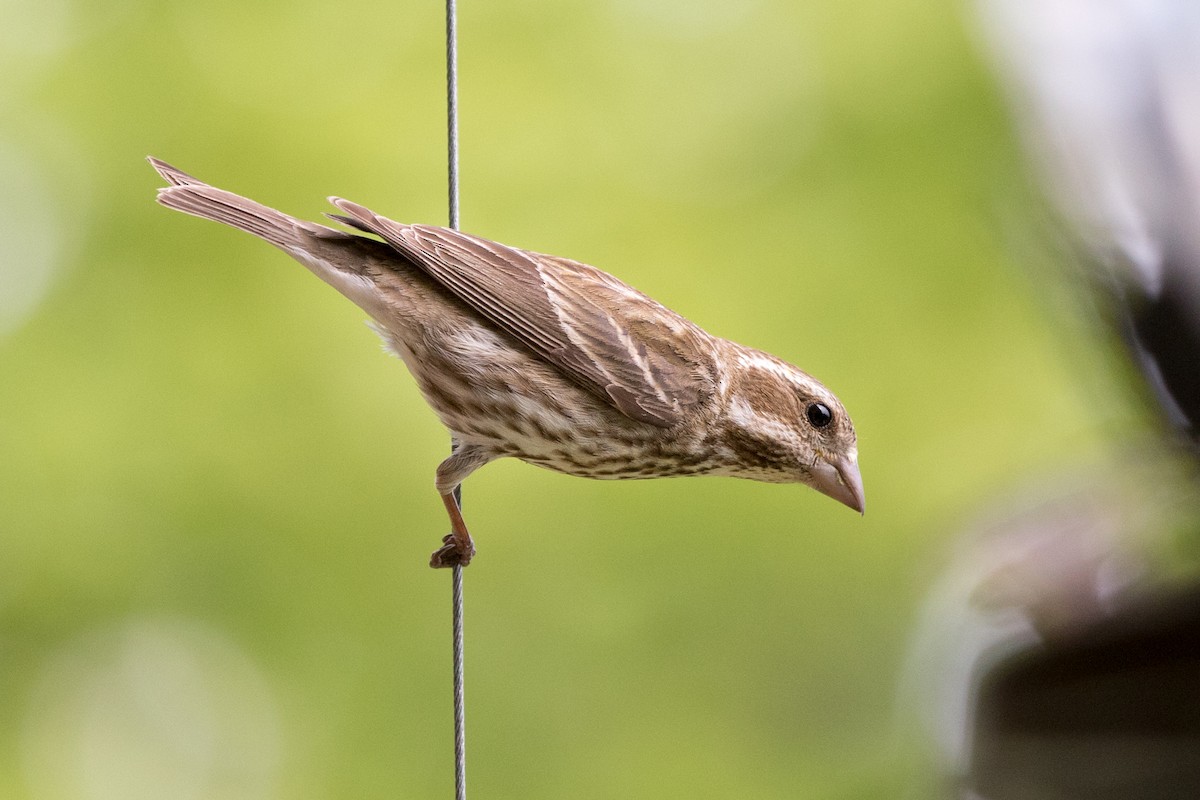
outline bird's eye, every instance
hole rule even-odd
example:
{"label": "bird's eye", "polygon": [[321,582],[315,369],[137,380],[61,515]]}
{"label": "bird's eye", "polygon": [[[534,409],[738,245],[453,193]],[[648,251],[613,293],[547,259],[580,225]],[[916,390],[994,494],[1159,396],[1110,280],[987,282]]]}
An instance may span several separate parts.
{"label": "bird's eye", "polygon": [[827,426],[832,422],[833,416],[832,412],[825,404],[818,402],[809,404],[806,410],[806,415],[810,423],[817,428],[823,428]]}

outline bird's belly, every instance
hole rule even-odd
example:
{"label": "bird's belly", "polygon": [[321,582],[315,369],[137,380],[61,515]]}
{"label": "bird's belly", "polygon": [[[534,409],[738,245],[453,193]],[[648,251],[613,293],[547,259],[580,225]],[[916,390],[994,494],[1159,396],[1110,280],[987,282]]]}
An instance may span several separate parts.
{"label": "bird's belly", "polygon": [[[601,479],[635,479],[709,473],[720,467],[713,453],[702,444],[703,431],[679,432],[633,420],[599,398],[562,378],[558,372],[519,348],[485,348],[488,362],[481,367],[482,356],[477,349],[468,369],[467,360],[448,358],[456,349],[445,344],[414,357],[394,338],[395,347],[416,377],[429,404],[458,441],[478,446],[498,457],[514,457],[534,465],[573,476]],[[467,339],[483,341],[494,334],[473,329]]]}
{"label": "bird's belly", "polygon": [[607,480],[633,480],[707,474],[713,473],[713,467],[701,465],[687,466],[674,459],[646,455],[617,460],[599,460],[594,463],[588,463],[576,458],[564,459],[555,454],[548,457],[537,457],[517,456],[522,460],[530,464],[577,477]]}
{"label": "bird's belly", "polygon": [[709,473],[719,467],[711,453],[685,446],[658,430],[644,436],[614,436],[612,431],[597,432],[576,427],[551,440],[532,438],[514,438],[501,445],[500,452],[537,466],[573,476],[597,479],[644,479]]}

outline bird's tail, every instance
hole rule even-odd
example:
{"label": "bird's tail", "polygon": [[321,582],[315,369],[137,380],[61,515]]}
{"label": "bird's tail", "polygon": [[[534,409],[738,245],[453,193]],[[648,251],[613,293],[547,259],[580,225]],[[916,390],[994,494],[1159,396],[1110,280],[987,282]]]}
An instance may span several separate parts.
{"label": "bird's tail", "polygon": [[160,204],[192,215],[220,222],[253,234],[290,253],[304,244],[306,234],[321,237],[344,237],[344,234],[314,223],[302,221],[243,197],[207,184],[156,158],[149,157],[148,161],[161,176],[172,184],[159,190],[157,199]]}

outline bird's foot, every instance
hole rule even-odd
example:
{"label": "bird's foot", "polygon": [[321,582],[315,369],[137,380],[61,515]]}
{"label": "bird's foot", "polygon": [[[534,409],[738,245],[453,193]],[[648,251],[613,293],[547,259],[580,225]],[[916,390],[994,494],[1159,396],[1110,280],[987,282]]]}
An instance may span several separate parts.
{"label": "bird's foot", "polygon": [[476,552],[472,539],[468,536],[462,541],[452,533],[443,537],[443,545],[431,555],[430,564],[431,568],[451,568],[457,566],[468,566]]}

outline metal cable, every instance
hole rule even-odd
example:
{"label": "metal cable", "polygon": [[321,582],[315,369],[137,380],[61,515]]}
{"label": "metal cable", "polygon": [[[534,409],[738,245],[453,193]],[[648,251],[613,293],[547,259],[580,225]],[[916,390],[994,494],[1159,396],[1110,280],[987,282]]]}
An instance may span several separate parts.
{"label": "metal cable", "polygon": [[464,689],[463,634],[463,567],[457,564],[452,570],[453,638],[454,698],[455,752],[455,800],[465,800],[466,796],[465,712]]}
{"label": "metal cable", "polygon": [[[463,593],[463,566],[457,565],[452,568],[452,614],[455,757],[455,800],[466,800],[466,788],[464,642],[463,625],[464,612]],[[456,0],[446,0],[447,107],[449,227],[457,230],[459,226],[458,125],[457,78],[457,41]],[[461,508],[461,486],[454,493],[455,500]]]}
{"label": "metal cable", "polygon": [[457,65],[457,41],[456,0],[446,0],[447,62],[448,155],[449,219],[449,227],[458,230],[459,224],[458,132]]}

